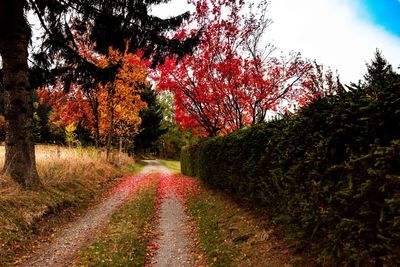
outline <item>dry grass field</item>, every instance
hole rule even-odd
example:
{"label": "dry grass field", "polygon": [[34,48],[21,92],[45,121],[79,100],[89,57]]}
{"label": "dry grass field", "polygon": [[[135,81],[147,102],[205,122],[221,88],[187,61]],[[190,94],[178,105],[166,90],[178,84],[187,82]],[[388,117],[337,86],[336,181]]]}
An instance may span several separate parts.
{"label": "dry grass field", "polygon": [[[27,244],[34,239],[35,234],[32,230],[38,220],[42,220],[47,214],[56,213],[60,210],[71,207],[76,210],[85,208],[92,201],[108,188],[112,181],[135,171],[140,166],[125,154],[118,158],[118,153],[112,154],[110,162],[106,161],[104,155],[99,156],[96,150],[92,148],[84,148],[80,149],[61,147],[49,145],[36,145],[36,151],[37,167],[43,187],[34,191],[24,190],[8,177],[0,176],[0,267],[9,264],[9,260],[19,254],[23,254]],[[4,146],[0,146],[0,165],[3,166],[4,160]]]}
{"label": "dry grass field", "polygon": [[[94,168],[99,175],[108,173],[113,176],[113,173],[118,162],[118,154],[112,154],[110,162],[107,162],[103,152],[100,157],[94,148],[72,148],[49,145],[37,145],[35,149],[36,153],[37,168],[42,182],[45,187],[70,181],[74,176],[84,174],[86,171],[86,175],[82,175],[82,179],[91,179],[93,174],[92,172]],[[0,195],[4,195],[6,191],[15,191],[17,185],[7,177],[0,176]],[[122,170],[134,163],[133,159],[122,153],[119,166]],[[5,150],[4,146],[0,146],[0,166],[3,166],[4,162],[4,156]]]}

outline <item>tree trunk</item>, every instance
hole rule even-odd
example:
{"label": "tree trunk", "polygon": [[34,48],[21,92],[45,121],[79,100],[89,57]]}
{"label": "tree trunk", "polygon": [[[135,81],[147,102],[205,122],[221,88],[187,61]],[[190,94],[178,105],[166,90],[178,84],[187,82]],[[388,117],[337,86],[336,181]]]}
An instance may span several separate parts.
{"label": "tree trunk", "polygon": [[100,141],[99,121],[98,105],[96,105],[96,108],[94,113],[95,121],[95,145],[97,152],[98,159],[99,158],[101,158]]}
{"label": "tree trunk", "polygon": [[121,137],[119,137],[119,150],[118,161],[118,165],[120,165],[122,160],[121,161],[123,150],[123,138]]}
{"label": "tree trunk", "polygon": [[101,158],[100,140],[99,121],[99,114],[98,91],[99,90],[95,89],[91,92],[87,92],[86,96],[89,101],[90,106],[94,116],[94,120],[95,140],[95,146],[97,153],[97,158]]}
{"label": "tree trunk", "polygon": [[0,33],[0,52],[3,62],[4,77],[3,81],[5,93],[4,94],[4,102],[6,125],[5,156],[5,163],[3,169],[3,173],[10,176],[21,185],[26,188],[31,188],[40,184],[39,177],[36,168],[35,155],[35,151],[33,139],[33,109],[31,89],[29,81],[29,73],[27,61],[28,57],[28,46],[30,38],[30,28],[24,17],[24,0],[8,0],[2,3],[3,7],[2,22]]}
{"label": "tree trunk", "polygon": [[114,111],[115,110],[111,109],[111,116],[110,120],[109,131],[107,143],[106,152],[106,160],[108,161],[109,159],[111,147],[112,138],[113,136],[114,118]]}

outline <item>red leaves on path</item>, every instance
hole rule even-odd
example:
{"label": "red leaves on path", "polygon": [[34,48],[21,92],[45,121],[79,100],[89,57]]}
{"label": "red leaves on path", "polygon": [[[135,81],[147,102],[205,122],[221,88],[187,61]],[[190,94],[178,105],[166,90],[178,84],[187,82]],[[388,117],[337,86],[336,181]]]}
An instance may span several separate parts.
{"label": "red leaves on path", "polygon": [[[189,195],[199,193],[199,181],[179,174],[157,174],[159,182],[157,192],[157,197],[156,201],[157,205],[157,212],[153,219],[153,225],[160,225],[162,230],[163,228],[160,224],[160,220],[165,220],[166,218],[161,219],[161,207],[163,202],[173,194],[177,197],[180,203],[184,206]],[[153,262],[159,257],[164,257],[157,254],[161,253],[163,256],[163,252],[168,251],[173,254],[178,253],[176,260],[180,259],[182,255],[184,259],[191,258],[188,254],[181,255],[180,253],[190,253],[190,248],[185,246],[179,253],[173,249],[172,249],[175,245],[166,249],[165,244],[165,240],[160,239],[160,234],[166,239],[165,235],[180,239],[174,235],[178,234],[173,231],[169,233],[159,232],[154,230],[149,235],[153,241],[147,246],[147,262],[150,263],[145,266],[151,266],[150,262]],[[185,218],[179,218],[176,220],[183,224],[185,228],[190,225],[186,225]],[[176,239],[168,241],[169,242],[176,242]],[[165,246],[160,247],[160,242]],[[176,208],[181,209],[181,206]],[[182,235],[181,230],[179,234]]]}
{"label": "red leaves on path", "polygon": [[199,180],[194,179],[180,174],[161,174],[160,177],[159,198],[164,198],[166,194],[171,191],[175,193],[175,194],[181,201],[185,202],[186,198],[191,194],[195,194],[199,192],[200,188]]}

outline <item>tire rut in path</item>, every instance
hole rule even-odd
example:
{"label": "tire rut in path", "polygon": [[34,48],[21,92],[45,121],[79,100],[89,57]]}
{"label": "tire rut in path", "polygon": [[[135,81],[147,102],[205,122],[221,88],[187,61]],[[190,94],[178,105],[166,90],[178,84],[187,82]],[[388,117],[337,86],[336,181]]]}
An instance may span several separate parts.
{"label": "tire rut in path", "polygon": [[137,180],[146,175],[153,172],[158,172],[161,167],[157,162],[149,161],[147,166],[139,173],[133,176],[126,182],[127,184],[102,203],[89,210],[85,215],[76,221],[71,223],[48,244],[42,247],[31,259],[19,266],[39,267],[48,266],[57,267],[70,266],[72,261],[76,257],[80,250],[94,241],[97,235],[114,211],[121,206],[129,195],[132,189],[132,186]]}
{"label": "tire rut in path", "polygon": [[195,261],[190,249],[188,235],[186,234],[187,220],[183,207],[179,200],[177,198],[174,191],[171,190],[167,192],[161,205],[160,214],[160,222],[158,230],[161,236],[159,242],[159,248],[152,262],[152,267],[174,267],[178,266],[182,267],[193,266]]}

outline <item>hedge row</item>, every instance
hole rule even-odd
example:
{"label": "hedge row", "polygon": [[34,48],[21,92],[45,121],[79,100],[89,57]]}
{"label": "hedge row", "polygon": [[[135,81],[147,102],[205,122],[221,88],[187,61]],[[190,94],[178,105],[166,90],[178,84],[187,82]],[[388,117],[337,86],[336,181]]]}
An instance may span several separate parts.
{"label": "hedge row", "polygon": [[278,222],[284,223],[290,236],[296,240],[301,240],[300,245],[319,254],[320,260],[331,265],[343,265],[349,263],[354,266],[362,266],[373,263],[377,266],[384,264],[396,265],[400,263],[400,87],[398,81],[382,88],[375,86],[343,93],[317,100],[297,115],[258,125],[221,137],[210,139],[194,146],[184,148],[181,155],[182,172],[187,175],[199,177],[206,182],[218,188],[238,195],[245,200],[266,208]]}

